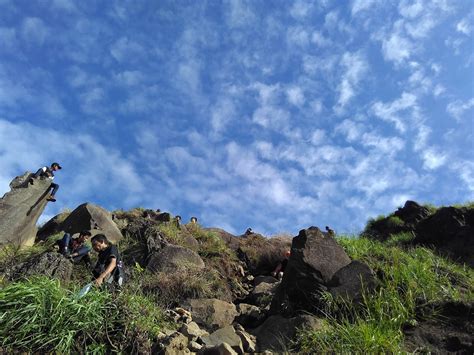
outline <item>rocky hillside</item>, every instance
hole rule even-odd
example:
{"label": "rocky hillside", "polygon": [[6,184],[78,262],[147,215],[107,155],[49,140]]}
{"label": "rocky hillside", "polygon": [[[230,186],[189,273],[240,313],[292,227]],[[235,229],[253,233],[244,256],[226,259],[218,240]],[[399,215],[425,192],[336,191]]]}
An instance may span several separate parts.
{"label": "rocky hillside", "polygon": [[[90,203],[82,204],[71,212],[58,215],[38,229],[34,246],[19,248],[31,244],[31,228],[17,228],[13,236],[4,232],[11,225],[29,225],[39,217],[22,207],[17,209],[12,201],[21,201],[22,206],[38,202],[38,195],[28,191],[32,186],[14,187],[15,200],[9,192],[0,202],[0,238],[2,246],[0,257],[0,351],[16,352],[177,353],[239,354],[261,352],[299,352],[304,353],[351,352],[372,353],[410,351],[474,353],[474,326],[472,310],[474,299],[474,278],[472,259],[472,206],[430,208],[408,201],[405,206],[389,216],[370,221],[360,237],[331,236],[314,227],[302,229],[296,237],[282,236],[270,238],[250,231],[236,236],[218,228],[205,228],[197,223],[184,224],[170,213],[137,208],[129,211],[109,211]],[[94,288],[84,297],[77,298],[79,289],[91,280],[90,269],[84,264],[74,264],[53,249],[54,243],[65,232],[76,233],[84,229],[107,234],[117,245],[125,261],[126,283],[120,291]],[[291,253],[282,279],[270,275],[289,249]],[[16,223],[4,216],[14,216]]]}

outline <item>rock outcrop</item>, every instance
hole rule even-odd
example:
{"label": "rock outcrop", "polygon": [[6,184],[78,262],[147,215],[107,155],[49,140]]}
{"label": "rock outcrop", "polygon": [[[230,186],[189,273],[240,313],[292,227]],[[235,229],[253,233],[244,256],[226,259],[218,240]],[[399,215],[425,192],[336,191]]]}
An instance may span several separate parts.
{"label": "rock outcrop", "polygon": [[29,180],[31,173],[28,172],[15,178],[10,184],[11,191],[5,194],[0,201],[0,245],[5,244],[11,244],[19,246],[30,246],[34,243],[37,231],[37,223],[47,204],[47,199],[51,183],[51,179],[35,179],[34,184],[29,184]]}
{"label": "rock outcrop", "polygon": [[58,279],[62,281],[68,281],[71,277],[73,269],[73,265],[70,261],[60,254],[56,252],[46,252],[30,259],[27,261],[16,266],[7,272],[8,278],[12,280],[15,280],[31,276],[38,275],[45,276]]}
{"label": "rock outcrop", "polygon": [[122,234],[112,219],[112,215],[105,209],[97,205],[89,203],[84,203],[77,207],[64,221],[61,228],[62,230],[71,234],[78,233],[83,230],[90,230],[94,234],[103,233],[111,242],[115,243],[122,239]]}
{"label": "rock outcrop", "polygon": [[150,257],[147,267],[147,269],[153,272],[173,272],[180,269],[193,269],[200,270],[204,268],[205,264],[199,255],[195,252],[187,248],[175,245],[168,245],[157,252],[153,253]]}
{"label": "rock outcrop", "polygon": [[369,266],[359,261],[355,260],[349,264],[338,270],[334,275],[328,284],[329,292],[335,297],[342,297],[350,299],[356,302],[362,302],[362,289],[370,290],[374,288],[375,284],[375,276],[373,270],[371,270]]}
{"label": "rock outcrop", "polygon": [[455,259],[468,263],[469,265],[474,266],[474,208],[468,208],[444,207],[439,209],[432,215],[417,224],[416,231],[415,243],[427,246],[433,246],[440,251]]}
{"label": "rock outcrop", "polygon": [[314,311],[318,306],[319,294],[323,291],[328,290],[326,286],[338,270],[352,262],[340,245],[338,245],[334,238],[324,236],[318,227],[311,227],[305,230],[301,230],[297,236],[293,240],[290,257],[282,280],[272,301],[270,312],[273,314],[280,313],[284,313],[291,314],[298,310]]}

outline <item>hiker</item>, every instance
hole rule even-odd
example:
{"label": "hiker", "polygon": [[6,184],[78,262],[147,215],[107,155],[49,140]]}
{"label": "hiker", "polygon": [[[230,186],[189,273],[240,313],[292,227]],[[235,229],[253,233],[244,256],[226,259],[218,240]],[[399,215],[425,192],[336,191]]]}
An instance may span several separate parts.
{"label": "hiker", "polygon": [[328,226],[325,227],[325,228],[327,232],[327,234],[328,236],[334,238],[335,236],[335,234],[334,230],[333,230]]}
{"label": "hiker", "polygon": [[[52,180],[54,179],[54,172],[63,168],[56,162],[53,162],[50,167],[45,166],[39,169],[38,170],[29,180],[30,184],[34,185],[34,179],[36,179],[40,177],[43,178],[48,178]],[[59,188],[59,184],[51,183],[50,187],[51,191],[49,197],[48,195],[47,201],[55,202],[56,201],[55,196]]]}
{"label": "hiker", "polygon": [[174,221],[177,228],[180,229],[181,227],[181,219],[182,219],[180,215],[176,215],[178,216],[175,216]]}
{"label": "hiker", "polygon": [[246,232],[245,230],[245,235],[249,235],[253,234],[252,228],[248,227],[250,228],[247,228]]}
{"label": "hiker", "polygon": [[104,234],[96,234],[91,240],[93,249],[98,253],[98,259],[93,271],[96,286],[100,286],[105,282],[110,284],[115,283],[121,286],[123,283],[123,264],[117,247],[110,242]]}
{"label": "hiker", "polygon": [[62,239],[58,242],[59,248],[59,252],[68,258],[74,263],[79,263],[80,261],[84,261],[88,267],[91,263],[89,253],[91,249],[87,242],[91,238],[92,234],[89,230],[82,230],[77,238],[73,238],[69,233],[65,233]]}
{"label": "hiker", "polygon": [[290,250],[287,250],[284,254],[284,259],[280,262],[278,264],[275,269],[271,274],[273,277],[277,277],[280,281],[282,279],[283,275],[288,263],[288,259],[289,259],[291,253]]}
{"label": "hiker", "polygon": [[190,218],[191,225],[192,224],[197,224],[198,219],[196,218],[198,217],[194,217],[194,216]]}

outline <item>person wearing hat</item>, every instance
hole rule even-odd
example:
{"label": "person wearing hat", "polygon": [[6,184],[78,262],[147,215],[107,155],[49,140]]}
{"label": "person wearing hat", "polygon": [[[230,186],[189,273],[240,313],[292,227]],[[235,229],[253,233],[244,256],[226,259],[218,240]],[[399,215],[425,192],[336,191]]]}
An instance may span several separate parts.
{"label": "person wearing hat", "polygon": [[[39,169],[38,170],[29,180],[32,185],[34,183],[34,179],[41,178],[48,178],[52,180],[54,179],[54,172],[63,168],[57,162],[53,162],[50,167],[45,166]],[[48,195],[47,201],[55,202],[56,201],[55,196],[59,188],[59,184],[51,183],[50,188],[51,191],[49,197]]]}

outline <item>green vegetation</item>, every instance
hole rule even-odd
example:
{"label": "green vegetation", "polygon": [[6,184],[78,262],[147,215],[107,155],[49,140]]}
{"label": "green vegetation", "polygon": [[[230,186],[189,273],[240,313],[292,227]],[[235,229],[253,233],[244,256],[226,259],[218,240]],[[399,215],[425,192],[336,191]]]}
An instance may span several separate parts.
{"label": "green vegetation", "polygon": [[326,353],[332,352],[339,353],[395,353],[403,351],[403,338],[402,327],[407,324],[415,325],[420,318],[431,317],[432,314],[421,312],[423,306],[444,300],[467,301],[474,301],[474,270],[460,266],[438,256],[428,249],[417,247],[404,250],[396,246],[410,238],[405,234],[395,236],[386,243],[364,238],[354,238],[342,237],[338,240],[350,257],[367,263],[376,273],[379,287],[373,292],[364,294],[362,304],[353,304],[343,299],[333,299],[330,294],[325,294],[327,320],[320,331],[303,331],[300,335],[300,345],[303,351]]}
{"label": "green vegetation", "polygon": [[162,311],[151,299],[140,293],[137,289],[130,287],[116,295],[107,291],[93,288],[84,298],[77,299],[77,288],[70,290],[61,286],[59,281],[37,276],[28,280],[9,284],[0,290],[0,345],[3,350],[12,351],[68,353],[73,352],[99,353],[127,351],[134,336],[139,333],[152,341],[164,327],[172,327]]}

